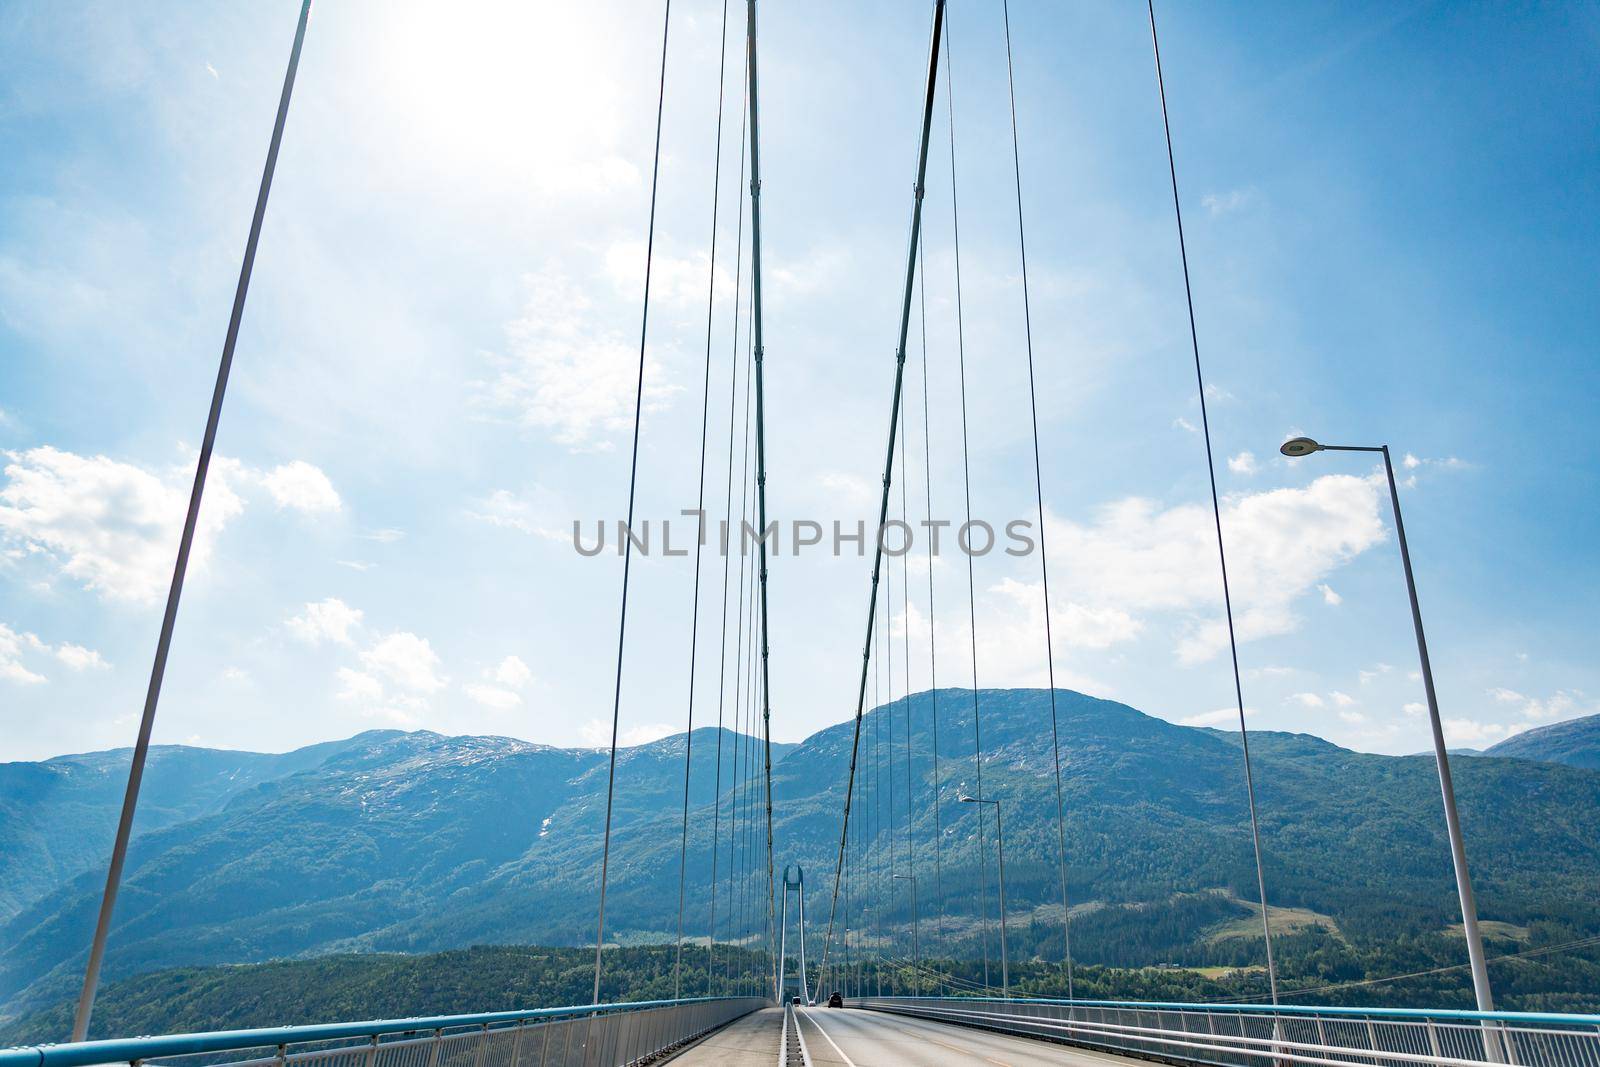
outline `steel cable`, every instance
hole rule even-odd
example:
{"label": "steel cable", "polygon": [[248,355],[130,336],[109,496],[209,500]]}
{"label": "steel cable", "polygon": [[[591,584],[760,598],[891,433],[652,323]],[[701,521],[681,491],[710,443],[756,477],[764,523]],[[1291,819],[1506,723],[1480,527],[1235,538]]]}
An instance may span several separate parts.
{"label": "steel cable", "polygon": [[640,429],[642,421],[642,398],[648,328],[649,306],[658,183],[671,0],[665,0],[664,16],[646,256],[640,349],[637,376],[627,518],[628,535],[624,540],[624,568],[618,638],[618,647],[608,777],[607,799],[599,895],[592,1003],[599,1004],[605,911],[615,787],[616,756],[620,716],[620,698],[633,538],[631,533],[636,493]]}
{"label": "steel cable", "polygon": [[719,880],[721,791],[723,758],[728,602],[730,557],[725,541],[732,514],[733,461],[738,386],[740,299],[743,264],[743,183],[745,171],[745,131],[744,108],[741,102],[740,190],[736,234],[736,264],[730,376],[727,471],[724,517],[719,543],[724,561],[719,649],[717,750],[713,805],[712,860],[710,882],[710,903],[707,972],[707,995],[711,995],[711,986],[716,936],[716,904]]}
{"label": "steel cable", "polygon": [[687,868],[687,842],[691,777],[695,687],[697,662],[701,564],[705,539],[705,475],[708,436],[713,320],[715,301],[715,275],[720,189],[720,177],[726,58],[726,35],[728,0],[723,0],[722,25],[714,164],[712,217],[708,275],[708,291],[697,504],[697,530],[691,622],[691,639],[680,850],[680,867],[676,945],[674,968],[674,999],[681,997],[681,973],[683,942],[683,923]]}
{"label": "steel cable", "polygon": [[1023,202],[1020,178],[1020,156],[1011,35],[1009,21],[1009,0],[1002,0],[1017,213],[1017,222],[1026,343],[1033,456],[1045,630],[1054,769],[1060,888],[1063,913],[1064,962],[1069,1000],[1073,994],[1073,966],[1071,953],[1066,841],[1060,743],[1055,679],[1048,562],[1043,504],[1038,412],[1032,332]]}
{"label": "steel cable", "polygon": [[215,383],[167,599],[105,883],[71,1035],[73,1042],[85,1040],[96,996],[99,976],[130,837],[186,573],[198,524],[199,514],[266,210],[310,15],[311,0],[303,0],[256,200]]}
{"label": "steel cable", "polygon": [[[965,363],[964,320],[959,232],[959,206],[953,84],[953,63],[948,29],[945,36],[947,104],[948,110],[954,262],[961,419],[962,467],[966,529],[970,529],[972,519]],[[972,553],[964,550],[967,564],[969,616],[969,644],[972,668],[972,696],[974,753],[975,797],[982,800],[982,746],[976,639],[974,563]],[[978,865],[980,872],[980,910],[985,986],[989,986],[989,923],[987,905],[986,826],[980,809],[977,824]]]}
{"label": "steel cable", "polygon": [[1264,876],[1258,816],[1240,676],[1238,651],[1220,512],[1220,506],[1195,316],[1171,130],[1164,84],[1153,0],[1147,0],[1147,4],[1171,184],[1195,371],[1223,590],[1243,757],[1244,770],[1269,980],[1273,1004],[1278,1002],[1276,967],[1274,960]]}
{"label": "steel cable", "polygon": [[[899,427],[900,397],[903,387],[905,352],[910,319],[912,292],[920,234],[929,140],[937,84],[938,60],[945,10],[945,0],[935,0],[928,58],[927,78],[923,98],[913,204],[895,355],[895,373],[877,528],[881,531],[888,514],[895,441]],[[828,959],[835,927],[839,883],[843,867],[842,859],[847,840],[869,665],[875,625],[883,553],[881,538],[876,538],[861,675],[858,685],[851,753],[839,839],[839,859],[836,863],[827,934],[824,945],[823,965]]]}

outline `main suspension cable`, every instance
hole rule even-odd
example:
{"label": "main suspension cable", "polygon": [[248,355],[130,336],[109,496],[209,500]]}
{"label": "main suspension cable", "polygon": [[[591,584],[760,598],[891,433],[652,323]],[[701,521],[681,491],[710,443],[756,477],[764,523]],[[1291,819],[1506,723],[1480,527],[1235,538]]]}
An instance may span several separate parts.
{"label": "main suspension cable", "polygon": [[1040,453],[1038,410],[1033,349],[1023,203],[1020,176],[1020,155],[1008,0],[1002,0],[1005,35],[1019,248],[1027,357],[1031,424],[1044,615],[1054,768],[1059,871],[1064,947],[1063,955],[1069,1000],[1073,997],[1073,965],[1071,953],[1066,840],[1060,740],[1054,667],[1053,638]]}
{"label": "main suspension cable", "polygon": [[741,100],[740,170],[736,236],[736,260],[730,376],[727,473],[721,547],[724,564],[719,644],[718,705],[718,722],[715,782],[713,796],[712,862],[710,880],[710,906],[707,969],[707,996],[712,995],[712,976],[716,935],[716,904],[719,881],[721,790],[723,755],[728,605],[730,555],[725,541],[732,514],[733,463],[739,356],[739,329],[741,301],[744,201],[742,190],[745,172],[745,111]]}
{"label": "main suspension cable", "polygon": [[[930,536],[927,550],[928,582],[931,741],[932,747],[932,792],[936,886],[935,891],[939,916],[937,932],[942,945],[944,935],[945,906],[942,885],[942,837],[941,814],[942,797],[939,767],[939,728],[936,638],[936,620],[934,604],[934,554]],[[931,422],[929,417],[925,255],[925,245],[919,248],[918,284],[921,314],[922,390],[924,441],[924,470],[928,525],[931,533],[933,519],[931,463]]]}
{"label": "main suspension cable", "polygon": [[[772,833],[771,757],[770,658],[768,597],[765,419],[763,314],[761,292],[761,234],[760,197],[757,20],[756,0],[747,0],[748,53],[747,72],[748,85],[751,223],[752,330],[753,334],[756,417],[756,481],[759,531],[758,550],[759,625],[761,682],[762,736],[765,784],[767,916],[769,946],[776,919],[773,896],[775,884]],[[774,1000],[778,995],[774,970]]]}
{"label": "main suspension cable", "polygon": [[[962,465],[966,529],[970,529],[972,519],[964,338],[964,321],[959,234],[959,206],[951,44],[946,34],[946,73],[951,179],[951,193],[961,419]],[[979,701],[975,610],[975,580],[973,554],[966,551],[969,614],[969,644],[972,668],[972,690],[975,784],[975,799],[983,800],[981,720]],[[989,987],[989,921],[987,909],[986,821],[980,806],[977,821],[978,866],[980,871],[980,909],[985,988]]]}
{"label": "main suspension cable", "polygon": [[642,422],[642,400],[657,197],[671,0],[665,0],[664,15],[647,242],[640,350],[638,365],[627,519],[630,535],[625,539],[623,576],[612,726],[608,773],[607,799],[597,918],[597,931],[594,968],[593,1003],[600,1003],[600,992],[605,910],[615,786],[616,757],[620,718],[620,699],[623,671],[623,659],[633,538],[631,534],[636,493],[640,430]]}
{"label": "main suspension cable", "polygon": [[[898,431],[906,347],[910,318],[912,293],[919,243],[929,140],[937,83],[938,59],[946,5],[944,0],[935,0],[914,187],[914,200],[899,321],[894,387],[890,408],[889,429],[877,531],[880,535],[888,513],[896,435]],[[883,555],[882,537],[876,536],[863,656],[840,838],[823,960],[825,966],[830,951],[835,926],[839,882],[842,875],[842,859],[848,832],[850,813],[877,605]]]}
{"label": "main suspension cable", "polygon": [[691,621],[691,638],[680,850],[680,873],[678,889],[678,916],[673,985],[675,999],[681,998],[681,976],[685,895],[687,872],[687,845],[692,758],[695,688],[697,665],[701,564],[706,537],[705,508],[705,474],[708,436],[713,322],[715,298],[717,235],[719,216],[720,176],[726,59],[726,35],[728,0],[723,0],[722,25],[714,164],[713,197],[708,277],[708,292],[697,505],[697,530]]}
{"label": "main suspension cable", "polygon": [[208,414],[162,622],[105,883],[71,1035],[72,1042],[85,1041],[97,993],[100,972],[127,851],[186,573],[198,524],[199,514],[266,210],[310,14],[311,0],[303,0],[262,174]]}
{"label": "main suspension cable", "polygon": [[1187,311],[1201,416],[1222,583],[1240,731],[1247,796],[1256,869],[1269,982],[1274,1005],[1278,1002],[1277,982],[1265,885],[1259,824],[1240,675],[1238,648],[1227,568],[1213,451],[1191,285],[1171,130],[1164,84],[1153,0],[1147,0],[1147,5],[1169,167],[1169,172],[1184,281]]}

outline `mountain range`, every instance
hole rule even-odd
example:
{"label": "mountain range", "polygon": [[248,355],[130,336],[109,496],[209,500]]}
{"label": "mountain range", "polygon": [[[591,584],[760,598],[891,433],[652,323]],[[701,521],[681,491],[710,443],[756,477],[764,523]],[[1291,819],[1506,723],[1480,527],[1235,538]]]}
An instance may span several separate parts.
{"label": "mountain range", "polygon": [[[592,937],[606,795],[607,751],[548,747],[508,738],[378,731],[277,755],[165,746],[153,750],[107,959],[108,980],[161,968],[357,952],[422,952],[480,944],[580,945]],[[983,950],[995,910],[993,811],[956,799],[979,788],[973,736],[982,727],[982,795],[1002,801],[1012,952],[1059,958],[1062,935],[1049,691],[941,689],[875,709],[864,716],[851,849],[839,926],[894,948],[918,919],[925,946],[971,956]],[[1260,955],[1259,927],[1249,922],[1257,895],[1237,735],[1170,723],[1116,703],[1061,689],[1053,695],[1062,748],[1074,957],[1104,964],[1251,965]],[[1251,733],[1269,900],[1287,958],[1353,957],[1378,945],[1449,955],[1456,907],[1432,757],[1358,754],[1307,734]],[[1600,718],[1529,732],[1454,767],[1480,913],[1500,952],[1599,934]],[[126,772],[126,751],[0,765],[0,1017],[61,1000],[73,992],[92,927]],[[606,939],[643,945],[676,936],[685,734],[619,751]],[[707,728],[693,732],[685,933],[705,936],[715,826],[719,938],[760,928],[765,841],[758,793],[738,791],[740,839],[727,840],[734,791],[758,748],[745,735]],[[853,727],[848,721],[773,751],[774,864],[805,869],[813,934],[827,922]],[[980,862],[978,811],[987,819]]]}

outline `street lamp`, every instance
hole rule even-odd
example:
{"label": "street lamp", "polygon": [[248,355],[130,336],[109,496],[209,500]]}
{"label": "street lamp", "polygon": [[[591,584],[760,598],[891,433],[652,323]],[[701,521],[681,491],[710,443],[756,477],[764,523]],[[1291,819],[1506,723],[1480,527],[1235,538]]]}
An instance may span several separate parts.
{"label": "street lamp", "polygon": [[1325,445],[1307,437],[1296,437],[1280,446],[1280,453],[1291,458],[1299,458],[1318,451],[1380,452],[1385,465],[1399,546],[1405,576],[1425,690],[1447,828],[1478,1010],[1486,1012],[1494,1011],[1492,996],[1457,810],[1452,779],[1408,547],[1403,524],[1395,476],[1388,446],[1359,446]]}
{"label": "street lamp", "polygon": [[896,880],[907,880],[911,882],[913,917],[913,959],[916,995],[921,996],[922,982],[920,964],[920,941],[919,936],[920,916],[917,893],[917,880],[914,873],[909,875],[896,873],[892,876]]}
{"label": "street lamp", "polygon": [[999,799],[988,799],[959,794],[958,802],[994,806],[996,812],[999,871],[999,908],[1001,933],[1002,975],[1002,985],[1003,997],[1009,998],[1009,986],[1006,911],[1003,833],[1000,803]]}

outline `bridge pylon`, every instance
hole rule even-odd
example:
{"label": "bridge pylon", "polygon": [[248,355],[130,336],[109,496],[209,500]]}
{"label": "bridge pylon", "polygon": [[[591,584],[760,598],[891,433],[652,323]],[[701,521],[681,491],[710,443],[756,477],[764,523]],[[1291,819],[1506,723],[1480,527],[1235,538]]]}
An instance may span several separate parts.
{"label": "bridge pylon", "polygon": [[[807,975],[805,951],[805,912],[803,868],[798,865],[785,865],[782,879],[782,901],[778,963],[778,981],[777,986],[780,1003],[786,1002],[793,995],[799,995],[803,1004],[811,1004]],[[797,896],[798,967],[796,975],[787,976],[787,940],[789,901],[792,892]],[[796,990],[792,994],[787,985],[792,980]]]}

